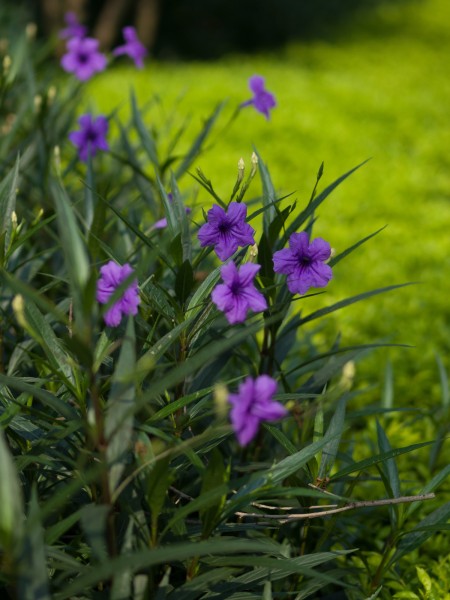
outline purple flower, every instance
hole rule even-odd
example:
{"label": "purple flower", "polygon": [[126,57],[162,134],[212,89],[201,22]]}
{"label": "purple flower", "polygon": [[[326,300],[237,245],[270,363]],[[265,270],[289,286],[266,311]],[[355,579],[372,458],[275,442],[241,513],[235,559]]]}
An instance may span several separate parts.
{"label": "purple flower", "polygon": [[228,207],[228,213],[218,205],[214,205],[207,213],[207,223],[202,226],[197,233],[202,247],[211,245],[215,246],[215,251],[218,257],[223,261],[227,259],[241,246],[253,245],[255,242],[253,235],[255,231],[250,225],[245,222],[247,211],[246,205],[235,202],[231,202]]}
{"label": "purple flower", "polygon": [[124,27],[122,31],[126,43],[113,50],[113,56],[128,55],[133,60],[138,68],[143,68],[144,64],[143,60],[148,53],[145,47],[138,38],[137,33],[134,27],[128,26],[130,27]]}
{"label": "purple flower", "polygon": [[330,266],[324,263],[330,258],[331,252],[330,246],[326,241],[321,238],[316,238],[309,244],[309,235],[305,232],[291,234],[289,241],[289,248],[275,252],[273,256],[274,271],[278,273],[282,273],[287,275],[287,283],[289,291],[293,293],[305,294],[312,287],[325,287],[332,277],[332,270]]}
{"label": "purple flower", "polygon": [[67,42],[67,53],[61,58],[61,66],[68,72],[73,73],[81,81],[85,81],[94,75],[95,72],[101,72],[106,68],[107,62],[105,55],[98,51],[99,42],[96,39],[87,37],[74,37]]}
{"label": "purple flower", "polygon": [[232,426],[235,432],[240,445],[245,446],[256,436],[261,421],[273,421],[286,416],[287,412],[286,408],[281,404],[272,400],[272,396],[276,393],[277,382],[268,375],[262,375],[253,380],[251,377],[246,378],[240,385],[238,394],[229,394],[229,401],[232,405],[230,416]]}
{"label": "purple flower", "polygon": [[257,75],[255,75],[249,78],[249,87],[253,94],[253,98],[241,104],[242,107],[253,105],[257,111],[265,115],[266,119],[269,119],[269,110],[276,106],[276,101],[274,95],[267,91],[264,87],[264,77]]}
{"label": "purple flower", "polygon": [[238,271],[233,261],[226,264],[221,267],[221,273],[224,283],[216,286],[213,290],[211,296],[212,300],[220,310],[224,312],[227,319],[230,324],[244,322],[248,311],[261,312],[267,308],[267,303],[263,295],[254,286],[253,280],[260,269],[260,265],[249,263],[242,265]]}
{"label": "purple flower", "polygon": [[[102,266],[100,270],[101,275],[97,283],[97,291],[96,295],[97,301],[103,304],[107,304],[110,298],[115,291],[133,272],[132,267],[127,263],[121,266],[113,261],[109,261],[106,265]],[[122,295],[105,313],[104,318],[106,325],[114,328],[120,324],[123,315],[136,315],[140,301],[138,293],[138,283],[136,278],[129,285]]]}
{"label": "purple flower", "polygon": [[74,37],[81,38],[85,36],[87,32],[87,28],[83,25],[79,23],[77,16],[74,12],[70,11],[65,13],[64,20],[67,26],[67,27],[59,32],[59,37],[63,39],[72,38]]}
{"label": "purple flower", "polygon": [[94,120],[90,114],[86,114],[77,119],[81,130],[72,132],[68,136],[71,142],[78,148],[80,160],[86,162],[89,156],[94,156],[97,150],[108,150],[109,146],[106,140],[106,136],[108,129],[108,122],[105,116],[99,116]]}

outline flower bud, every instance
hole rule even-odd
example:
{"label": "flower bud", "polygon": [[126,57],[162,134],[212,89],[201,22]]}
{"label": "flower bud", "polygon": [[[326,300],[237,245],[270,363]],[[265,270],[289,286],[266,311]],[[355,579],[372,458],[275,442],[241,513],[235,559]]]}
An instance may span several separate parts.
{"label": "flower bud", "polygon": [[42,105],[42,96],[38,94],[38,95],[35,96],[33,100],[34,105],[34,109],[35,113],[39,113]]}
{"label": "flower bud", "polygon": [[219,419],[223,419],[227,417],[228,411],[228,390],[225,384],[219,383],[215,383],[213,391],[213,395],[215,410],[216,414]]}
{"label": "flower bud", "polygon": [[10,69],[12,63],[11,58],[9,55],[5,55],[3,59],[3,72],[5,76],[7,75]]}
{"label": "flower bud", "polygon": [[31,41],[35,39],[37,31],[37,27],[36,23],[32,22],[31,22],[26,25],[25,31],[27,39]]}
{"label": "flower bud", "polygon": [[243,158],[241,157],[238,162],[238,181],[239,183],[243,180],[244,176],[245,168],[245,164]]}
{"label": "flower bud", "polygon": [[249,247],[247,257],[248,258],[247,262],[251,262],[253,263],[257,261],[258,251],[258,247],[256,243],[255,244]]}
{"label": "flower bud", "polygon": [[47,101],[48,105],[51,105],[53,102],[56,96],[57,91],[55,85],[54,87],[53,85],[49,87],[47,94]]}

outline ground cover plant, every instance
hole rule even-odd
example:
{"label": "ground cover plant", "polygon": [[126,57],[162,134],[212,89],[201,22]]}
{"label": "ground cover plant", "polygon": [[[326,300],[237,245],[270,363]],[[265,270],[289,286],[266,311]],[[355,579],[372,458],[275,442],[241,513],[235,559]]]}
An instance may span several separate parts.
{"label": "ground cover plant", "polygon": [[[380,239],[377,229],[352,238],[335,253],[324,228],[315,232],[330,199],[368,165],[357,165],[325,183],[322,165],[317,164],[308,194],[278,193],[258,145],[245,161],[238,156],[227,189],[221,192],[197,164],[224,112],[220,99],[204,113],[204,123],[193,136],[178,127],[177,107],[149,128],[144,118],[163,103],[156,97],[141,105],[131,90],[127,119],[117,111],[76,113],[85,90],[72,75],[62,80],[56,69],[42,69],[46,51],[34,45],[30,27],[4,51],[2,76],[1,203],[2,315],[0,537],[2,595],[13,598],[308,598],[412,598],[445,592],[445,536],[450,506],[440,491],[450,471],[445,456],[445,425],[440,434],[436,425],[448,421],[448,401],[431,418],[425,411],[402,411],[412,429],[421,423],[418,441],[392,445],[388,431],[395,411],[388,406],[389,383],[376,405],[366,405],[373,392],[355,384],[354,361],[388,343],[368,338],[363,345],[348,344],[321,327],[322,320],[387,293],[402,293],[395,283],[336,299],[326,293],[339,279],[342,265]],[[273,127],[280,100],[277,89],[251,72],[250,90],[244,88],[231,118],[251,113]],[[180,186],[190,177],[204,194],[200,203],[196,188]],[[432,547],[436,564],[420,563]],[[76,59],[62,63],[77,76]],[[418,458],[425,466],[423,471],[409,467]],[[88,51],[100,65],[95,44]]]}

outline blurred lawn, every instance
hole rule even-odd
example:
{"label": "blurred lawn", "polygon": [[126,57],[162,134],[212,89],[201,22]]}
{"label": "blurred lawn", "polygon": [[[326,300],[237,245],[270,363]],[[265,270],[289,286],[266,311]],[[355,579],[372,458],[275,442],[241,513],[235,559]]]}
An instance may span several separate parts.
{"label": "blurred lawn", "polygon": [[[387,223],[388,227],[377,237],[335,268],[335,278],[324,297],[328,303],[363,291],[395,283],[417,281],[421,283],[346,309],[330,327],[341,331],[343,343],[368,342],[382,339],[415,345],[413,349],[382,350],[360,364],[361,375],[382,378],[387,355],[394,365],[396,404],[439,403],[440,389],[434,353],[438,351],[449,369],[450,312],[449,297],[450,238],[447,231],[450,224],[450,84],[448,66],[450,51],[450,5],[447,0],[427,0],[389,5],[356,21],[327,41],[295,43],[275,53],[253,56],[230,56],[213,63],[161,64],[150,61],[144,73],[121,65],[90,83],[85,103],[92,109],[106,113],[121,105],[120,115],[126,117],[129,88],[134,86],[141,105],[159,93],[168,112],[184,91],[178,110],[182,115],[193,114],[189,130],[191,140],[216,103],[225,97],[229,100],[220,124],[225,125],[237,104],[249,98],[246,79],[254,73],[265,75],[268,89],[276,94],[278,104],[269,123],[251,108],[244,109],[237,120],[219,136],[211,150],[197,161],[218,192],[228,196],[235,181],[237,160],[242,156],[249,166],[253,143],[268,165],[279,194],[294,191],[300,205],[308,199],[321,161],[326,162],[321,188],[369,156],[374,158],[333,193],[329,201],[321,208],[314,234],[325,237],[338,252]],[[197,200],[209,209],[211,202],[201,190]],[[181,188],[190,189],[196,183],[185,176]]]}

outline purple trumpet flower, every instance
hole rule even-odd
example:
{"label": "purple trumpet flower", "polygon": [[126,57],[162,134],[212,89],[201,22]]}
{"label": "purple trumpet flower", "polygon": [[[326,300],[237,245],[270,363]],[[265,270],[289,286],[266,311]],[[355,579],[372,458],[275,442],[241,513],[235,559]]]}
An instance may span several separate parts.
{"label": "purple trumpet flower", "polygon": [[138,38],[136,30],[134,27],[129,26],[122,29],[123,36],[125,40],[125,44],[117,47],[113,51],[113,56],[128,55],[133,60],[138,68],[143,68],[144,64],[143,60],[148,54],[147,50]]}
{"label": "purple trumpet flower", "polygon": [[67,51],[61,59],[61,66],[68,72],[72,73],[81,81],[85,81],[91,78],[97,72],[101,72],[106,68],[107,62],[105,55],[98,51],[99,41],[89,37],[74,37],[67,42]]}
{"label": "purple trumpet flower", "polygon": [[276,392],[277,386],[276,380],[267,375],[261,375],[254,379],[248,377],[241,383],[237,394],[230,394],[228,399],[232,406],[230,414],[230,419],[238,441],[241,446],[246,446],[256,435],[262,421],[272,421],[277,420],[287,415],[287,409],[281,404],[271,399]]}
{"label": "purple trumpet flower", "polygon": [[87,32],[87,28],[79,22],[76,13],[70,11],[65,13],[64,18],[67,27],[63,29],[59,32],[59,37],[62,39],[75,38],[73,37],[81,38],[85,36]]}
{"label": "purple trumpet flower", "polygon": [[332,278],[332,270],[330,266],[324,263],[331,257],[331,249],[329,243],[321,238],[316,238],[309,244],[309,235],[305,232],[291,234],[289,241],[289,248],[283,249],[274,253],[273,257],[274,271],[278,273],[282,273],[287,275],[287,285],[290,292],[293,293],[305,294],[311,287],[325,287]]}
{"label": "purple trumpet flower", "polygon": [[248,310],[256,312],[261,312],[267,308],[267,303],[264,297],[255,287],[253,280],[260,269],[260,265],[249,263],[244,264],[240,267],[239,272],[233,261],[221,266],[221,273],[224,283],[216,286],[213,290],[211,296],[213,302],[220,310],[224,312],[227,319],[230,324],[240,323],[245,321]]}
{"label": "purple trumpet flower", "polygon": [[266,90],[264,86],[265,79],[261,76],[255,75],[249,78],[249,87],[253,94],[253,98],[241,104],[241,107],[252,105],[254,105],[255,109],[269,119],[270,116],[269,111],[276,106],[276,101],[274,95]]}
{"label": "purple trumpet flower", "polygon": [[215,246],[215,251],[220,260],[224,261],[234,254],[240,245],[243,247],[255,244],[254,235],[255,231],[250,225],[246,223],[247,207],[243,204],[235,202],[230,202],[227,212],[218,205],[214,205],[207,213],[207,222],[198,230],[198,237],[202,247],[211,245]]}
{"label": "purple trumpet flower", "polygon": [[[121,266],[113,261],[109,261],[106,265],[102,266],[100,270],[101,275],[97,283],[97,290],[96,297],[98,302],[102,304],[107,304],[110,298],[115,291],[133,272],[132,267],[127,263]],[[105,324],[111,327],[117,327],[121,322],[123,315],[136,315],[138,311],[138,306],[140,302],[137,279],[135,279],[129,285],[122,295],[107,311],[104,316]]]}
{"label": "purple trumpet flower", "polygon": [[77,119],[81,130],[72,132],[68,136],[70,141],[78,148],[80,161],[86,162],[89,156],[94,156],[98,150],[109,151],[109,146],[106,137],[108,129],[108,122],[105,116],[98,116],[95,120],[90,114],[86,114]]}

